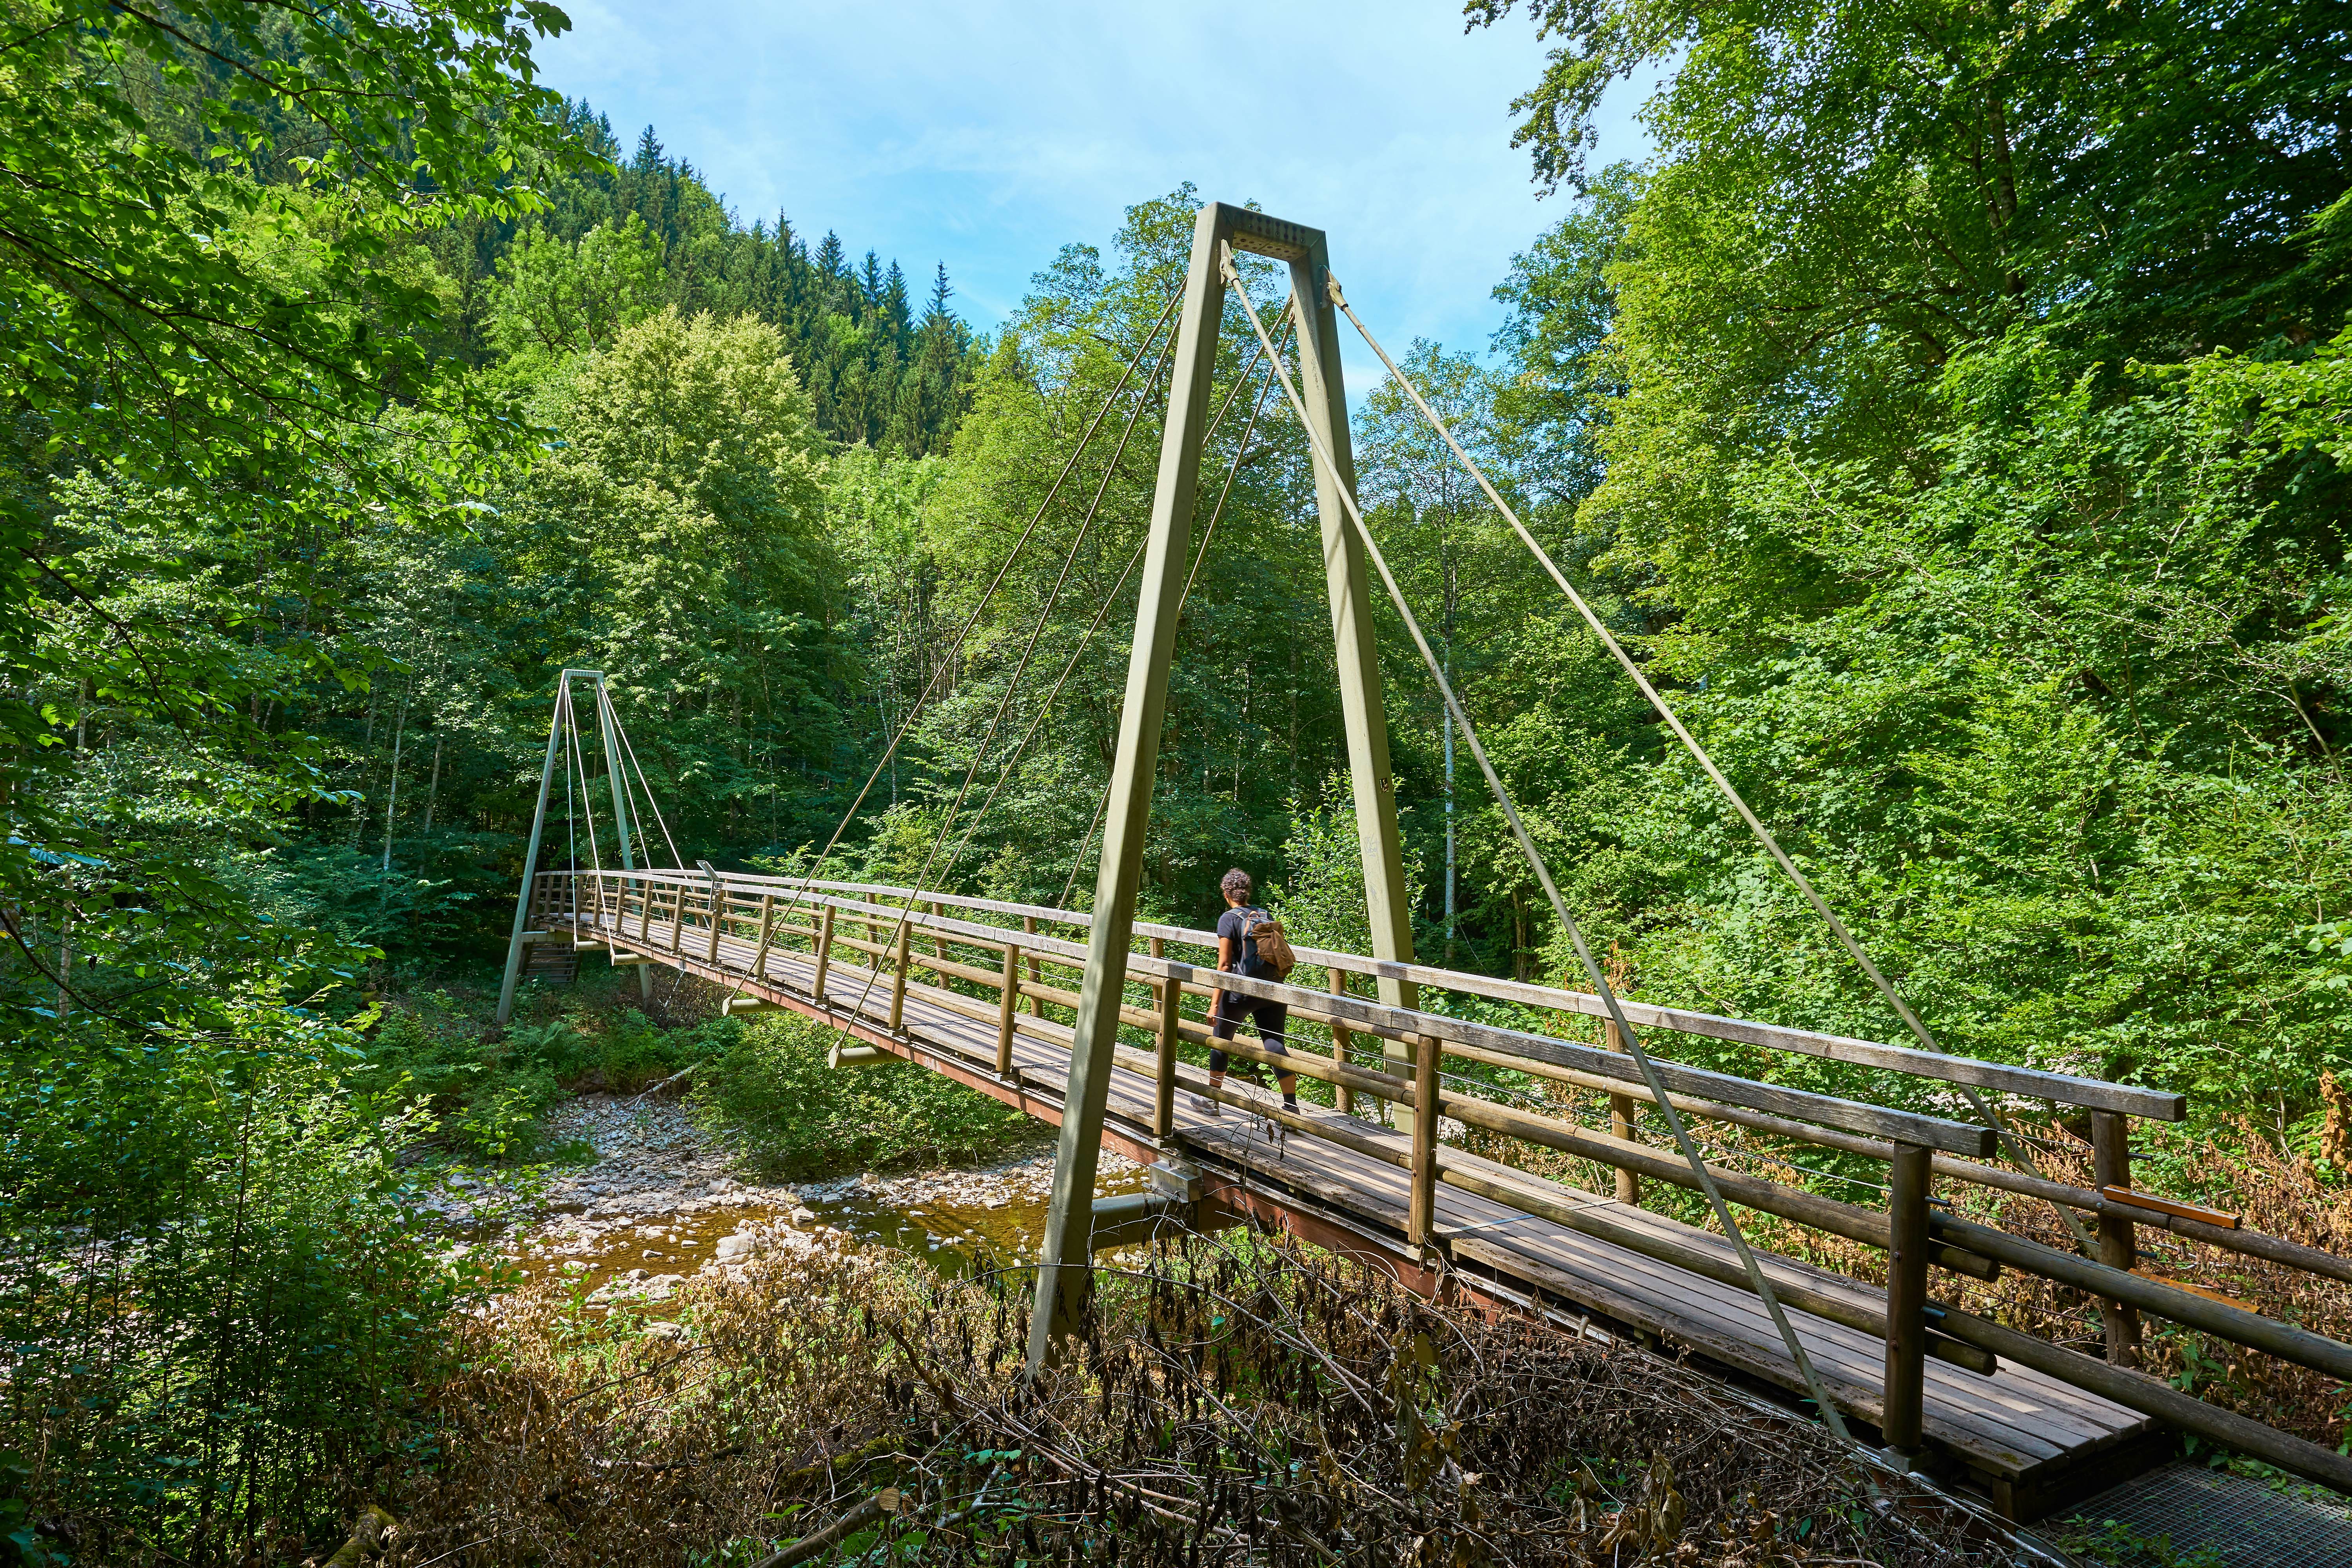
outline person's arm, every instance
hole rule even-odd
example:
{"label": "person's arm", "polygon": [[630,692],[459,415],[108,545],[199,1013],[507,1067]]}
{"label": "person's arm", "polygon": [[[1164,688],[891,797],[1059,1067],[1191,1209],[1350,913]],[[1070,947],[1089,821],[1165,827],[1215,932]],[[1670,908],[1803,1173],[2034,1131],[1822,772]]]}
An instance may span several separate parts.
{"label": "person's arm", "polygon": [[[1231,936],[1220,933],[1218,941],[1217,966],[1221,974],[1231,971],[1235,961],[1235,940]],[[1225,993],[1221,984],[1212,1003],[1212,1017],[1222,1010]]]}

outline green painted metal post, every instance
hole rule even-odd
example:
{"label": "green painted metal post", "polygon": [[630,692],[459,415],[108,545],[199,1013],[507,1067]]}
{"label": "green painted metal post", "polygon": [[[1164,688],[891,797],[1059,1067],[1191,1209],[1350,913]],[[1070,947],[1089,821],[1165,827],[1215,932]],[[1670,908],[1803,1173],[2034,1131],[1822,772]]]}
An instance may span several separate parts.
{"label": "green painted metal post", "polygon": [[[1353,802],[1358,821],[1372,956],[1406,963],[1414,960],[1411,903],[1403,868],[1365,552],[1328,468],[1314,466]],[[1355,483],[1336,313],[1329,298],[1328,252],[1321,233],[1315,233],[1305,256],[1291,258],[1301,390],[1312,424],[1352,495]],[[1417,989],[1409,982],[1376,975],[1377,996],[1386,1005],[1416,1007]],[[1411,1079],[1415,1069],[1411,1046],[1385,1041],[1386,1071]]]}
{"label": "green painted metal post", "polygon": [[1082,1319],[1090,1290],[1092,1204],[1146,831],[1186,564],[1225,291],[1217,257],[1238,210],[1213,203],[1198,215],[1171,370],[1171,389],[1104,831],[1104,839],[1057,1147],[1055,1173],[1040,1257],[1028,1357],[1032,1375],[1045,1367]]}
{"label": "green painted metal post", "polygon": [[[1171,392],[1111,785],[1049,1214],[1041,1256],[1027,1363],[1033,1373],[1044,1367],[1081,1320],[1088,1295],[1092,1197],[1150,800],[1226,289],[1223,268],[1225,246],[1286,261],[1300,302],[1300,358],[1310,419],[1340,468],[1339,482],[1353,486],[1345,396],[1322,232],[1222,204],[1210,204],[1198,216],[1171,373]],[[1409,962],[1412,951],[1364,552],[1349,523],[1337,482],[1318,470],[1317,479],[1349,752],[1362,845],[1375,957]],[[1417,1000],[1410,984],[1382,977],[1381,999],[1408,1007]]]}
{"label": "green painted metal post", "polygon": [[559,752],[566,695],[573,671],[566,669],[560,676],[533,820],[529,839],[500,994],[495,1017],[500,1026],[509,1021],[519,982],[533,887],[551,786],[552,774]]}
{"label": "green painted metal post", "polygon": [[[626,784],[619,750],[616,725],[602,672],[594,672],[600,729],[613,795],[612,803],[623,872],[635,870]],[[636,966],[642,998],[650,999],[653,989],[651,965]],[[646,921],[650,923],[650,889],[646,889]]]}

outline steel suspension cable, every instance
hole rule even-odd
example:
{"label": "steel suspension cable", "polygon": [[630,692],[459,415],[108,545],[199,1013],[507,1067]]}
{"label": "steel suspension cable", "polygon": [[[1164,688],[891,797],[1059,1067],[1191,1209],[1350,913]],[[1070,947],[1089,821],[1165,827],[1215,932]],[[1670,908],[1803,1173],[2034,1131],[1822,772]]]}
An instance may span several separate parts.
{"label": "steel suspension cable", "polygon": [[[1774,860],[1924,1048],[1937,1055],[1949,1055],[1885,975],[1633,658],[1533,535],[1447,426],[1345,300],[1339,280],[1327,273],[1328,294],[1380,358],[1389,373],[1456,457],[1533,555]],[[2035,1163],[1997,1111],[1973,1086],[1959,1085],[1965,1099],[1998,1136],[2013,1161],[2029,1172],[2039,1175]],[[2051,1205],[2084,1248],[2092,1247],[2091,1237],[2072,1212],[2053,1200]]]}
{"label": "steel suspension cable", "polygon": [[[1171,292],[1161,311],[1129,359],[1119,379],[1093,415],[1086,429],[989,584],[964,620],[949,646],[950,656],[959,651],[1040,524],[1048,509],[1100,427],[1119,394],[1123,392],[1182,298],[1181,287]],[[866,781],[809,868],[813,874],[821,872],[874,787],[924,710],[924,706],[953,662],[952,657],[941,661],[914,701]],[[798,909],[810,889],[796,888],[783,912],[788,915]]]}
{"label": "steel suspension cable", "polygon": [[[1091,531],[1099,506],[1161,372],[1172,355],[1177,332],[1171,331],[1142,391],[1130,412],[1098,487],[1088,503],[1056,579],[1042,605],[1022,654],[974,753],[955,797],[889,932],[889,944],[897,944],[921,896],[931,889],[929,879],[940,850],[956,826],[966,799],[1022,681],[1079,552]],[[861,1012],[881,973],[878,957],[851,1012]],[[980,813],[975,813],[950,861],[950,868],[962,853],[987,806],[984,801]],[[986,799],[992,802],[1018,754],[1018,748],[1005,763]],[[835,1041],[846,1037],[849,1024],[845,1018]]]}
{"label": "steel suspension cable", "polygon": [[[616,831],[621,827],[623,815],[634,816],[637,826],[637,843],[646,850],[644,870],[654,870],[648,840],[641,829],[646,813],[639,809],[638,799],[641,784],[650,805],[651,787],[644,783],[642,770],[638,770],[638,784],[630,784],[630,758],[625,753],[608,760],[608,767],[615,769]],[[600,691],[600,713],[608,716],[614,736],[621,733],[616,710],[606,696]],[[664,825],[662,830],[665,840],[668,842],[674,868],[682,871],[682,861]],[[657,805],[653,812],[658,821]]]}
{"label": "steel suspension cable", "polygon": [[685,868],[682,858],[661,814],[657,799],[635,752],[633,742],[600,682],[599,696],[604,711],[609,714],[614,732],[622,740],[626,762],[634,771],[671,854],[674,866],[681,871]]}
{"label": "steel suspension cable", "polygon": [[[1752,1290],[1762,1302],[1826,1425],[1840,1440],[1858,1447],[1787,1316],[1667,1090],[1566,903],[1453,689],[1331,455],[1308,416],[1307,405],[1279,362],[1274,366],[1313,451],[1329,475],[1334,489],[1441,694],[1556,913],[1632,1059],[1663,1113],[1675,1142],[1738,1254]],[[1247,317],[1272,352],[1229,245],[1223,245],[1223,279],[1244,300]],[[1294,298],[1293,305],[1304,317],[1305,303]]]}
{"label": "steel suspension cable", "polygon": [[[1178,617],[1205,563],[1215,528],[1232,492],[1251,438],[1256,427],[1274,379],[1270,370],[1253,403],[1252,412],[1243,432],[1216,502],[1203,532],[1201,544],[1178,602]],[[1107,777],[1088,826],[1078,846],[1056,908],[1068,909],[1068,900],[1107,805],[1111,781]],[[1204,445],[1214,434],[1239,391],[1266,353],[1263,347],[1257,349],[1202,438]],[[1141,557],[1148,536],[1129,562],[1129,572]],[[1286,342],[1293,331],[1292,324],[1286,320],[1284,333]]]}
{"label": "steel suspension cable", "polygon": [[[587,823],[593,868],[601,881],[602,867],[586,767],[584,740],[580,734],[576,702],[572,699],[568,687],[563,695],[564,709],[568,719],[567,748],[577,769],[582,809]],[[571,787],[571,779],[567,775],[567,794]]]}
{"label": "steel suspension cable", "polygon": [[571,911],[574,925],[575,943],[579,912],[577,838],[573,790],[572,733],[567,721],[569,707],[569,679],[563,678],[559,690],[556,723],[564,731],[565,786],[564,803],[567,842],[567,866],[570,879]]}
{"label": "steel suspension cable", "polygon": [[[1033,718],[1028,729],[1010,752],[991,788],[966,825],[963,837],[949,861],[950,871],[961,857],[978,826],[1009,778],[1030,741],[1034,739],[1076,663],[1093,632],[1102,624],[1110,605],[1139,555],[1139,547],[1110,595],[1107,595],[1086,631],[1078,639],[1055,682]],[[1128,446],[1136,424],[1175,345],[1172,332],[1137,405],[1129,418],[1086,513],[1062,572],[1048,596],[1022,661],[1005,695],[1008,701],[1027,667],[1029,654],[1033,651],[1077,555],[1096,520],[1100,502]],[[992,739],[995,729],[993,723],[989,733]]]}

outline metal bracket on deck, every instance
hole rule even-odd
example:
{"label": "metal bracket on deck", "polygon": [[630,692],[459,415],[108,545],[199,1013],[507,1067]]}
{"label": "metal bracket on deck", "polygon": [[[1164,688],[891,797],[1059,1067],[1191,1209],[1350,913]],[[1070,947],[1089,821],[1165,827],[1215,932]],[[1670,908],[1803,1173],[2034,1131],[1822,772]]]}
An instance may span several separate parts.
{"label": "metal bracket on deck", "polygon": [[1148,1175],[1153,1191],[1174,1201],[1188,1204],[1197,1203],[1204,1194],[1206,1184],[1199,1166],[1179,1158],[1169,1155],[1148,1167]]}
{"label": "metal bracket on deck", "polygon": [[836,1042],[828,1055],[828,1067],[835,1069],[865,1068],[892,1064],[903,1059],[894,1053],[877,1047],[867,1045],[844,1046]]}
{"label": "metal bracket on deck", "polygon": [[1148,1244],[1166,1227],[1191,1229],[1193,1205],[1153,1190],[1095,1200],[1091,1206],[1090,1253]]}

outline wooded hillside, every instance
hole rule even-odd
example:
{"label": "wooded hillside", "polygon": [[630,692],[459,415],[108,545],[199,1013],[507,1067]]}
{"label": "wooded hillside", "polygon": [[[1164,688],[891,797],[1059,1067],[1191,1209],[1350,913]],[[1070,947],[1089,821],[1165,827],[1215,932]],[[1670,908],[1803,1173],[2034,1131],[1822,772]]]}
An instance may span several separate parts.
{"label": "wooded hillside", "polygon": [[[798,215],[741,220],[685,159],[537,83],[529,47],[566,20],[540,1],[443,0],[341,12],[192,0],[154,15],[95,0],[11,0],[0,100],[0,336],[10,367],[0,599],[5,1310],[21,1328],[79,1300],[84,1348],[110,1344],[109,1290],[144,1294],[153,1333],[98,1373],[68,1345],[8,1384],[17,1437],[68,1395],[128,1415],[85,1459],[125,1519],[150,1506],[175,1541],[250,1539],[320,1470],[423,1438],[383,1413],[426,1375],[463,1284],[422,1245],[401,1150],[513,1065],[494,1043],[426,1092],[373,1033],[383,996],[478,977],[500,957],[559,668],[602,668],[684,859],[805,869],[882,763],[834,859],[842,870],[1041,901],[1088,897],[1167,387],[1158,342],[1204,193],[1141,193],[1114,235],[1043,237],[1032,293],[1007,321],[964,321],[942,258],[926,283]],[[2263,1141],[2331,1186],[2351,1164],[2352,806],[2345,452],[2352,410],[2352,69],[2338,9],[2323,4],[1769,5],[1533,0],[1553,53],[1529,62],[1520,134],[1559,217],[1493,288],[1509,316],[1492,344],[1414,342],[1404,363],[1942,1040],[1956,1051],[2185,1090],[2207,1141]],[[1899,1026],[1391,385],[1354,410],[1364,508],[1571,900],[1643,999],[1885,1038]],[[1216,520],[1185,605],[1146,872],[1151,907],[1196,921],[1230,864],[1255,872],[1302,941],[1360,944],[1361,907],[1307,449],[1236,316],[1219,372],[1200,527]],[[1556,978],[1566,952],[1402,631],[1381,611],[1389,712],[1425,959]],[[1646,163],[1591,167],[1590,126],[1609,84],[1655,69]],[[602,782],[583,779],[577,823],[551,834],[555,865],[612,852]],[[1719,1065],[1838,1090],[1847,1069],[1724,1049]],[[1344,278],[1349,215],[1296,213],[1328,227]],[[1273,272],[1251,284],[1278,333]]]}

